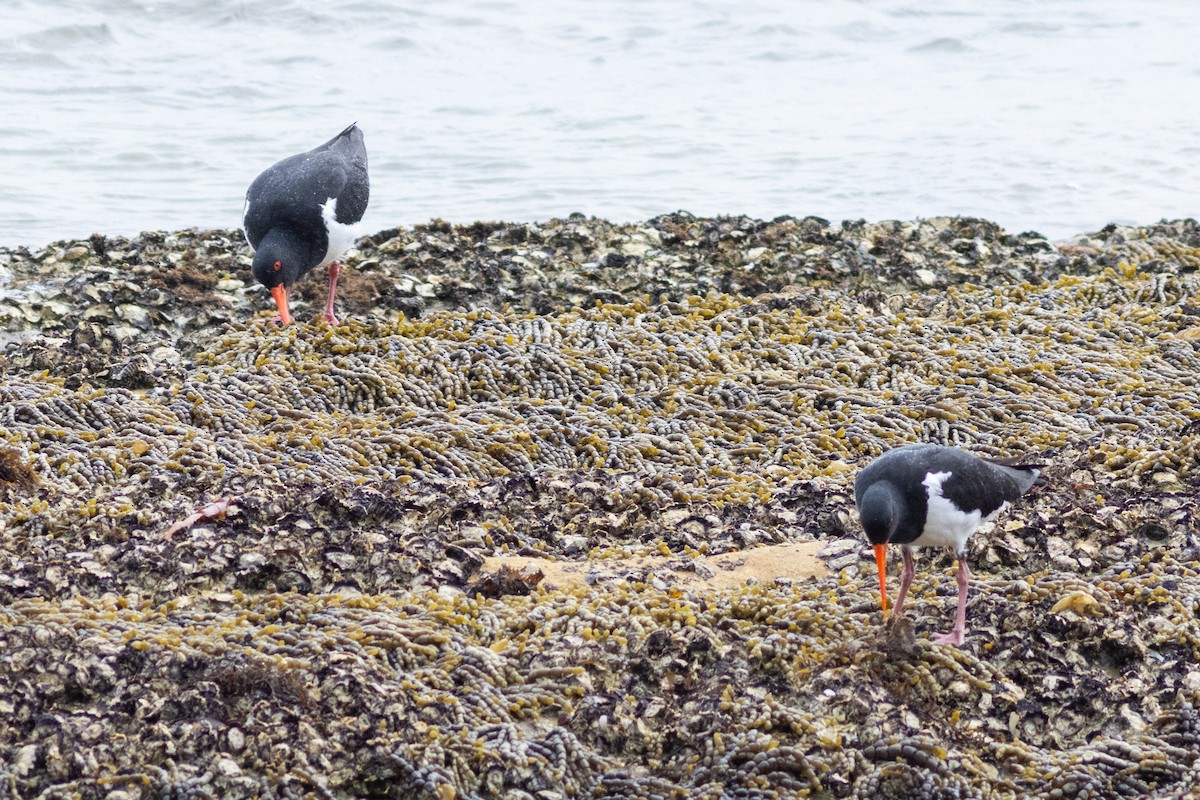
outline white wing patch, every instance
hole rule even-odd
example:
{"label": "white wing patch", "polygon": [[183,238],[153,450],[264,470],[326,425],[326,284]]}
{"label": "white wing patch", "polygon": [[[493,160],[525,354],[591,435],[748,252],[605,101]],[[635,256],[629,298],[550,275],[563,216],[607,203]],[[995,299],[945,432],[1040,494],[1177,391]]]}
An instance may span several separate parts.
{"label": "white wing patch", "polygon": [[322,215],[328,235],[328,248],[322,261],[316,267],[322,268],[339,258],[358,239],[358,224],[347,224],[339,223],[336,218],[337,198],[329,198],[322,206]]}
{"label": "white wing patch", "polygon": [[985,519],[979,509],[968,513],[959,508],[942,494],[942,484],[951,476],[951,472],[928,473],[922,484],[927,488],[928,504],[927,517],[922,533],[910,546],[937,546],[953,548],[956,553],[964,550],[967,538],[982,525],[992,520],[1009,506],[1005,502]]}

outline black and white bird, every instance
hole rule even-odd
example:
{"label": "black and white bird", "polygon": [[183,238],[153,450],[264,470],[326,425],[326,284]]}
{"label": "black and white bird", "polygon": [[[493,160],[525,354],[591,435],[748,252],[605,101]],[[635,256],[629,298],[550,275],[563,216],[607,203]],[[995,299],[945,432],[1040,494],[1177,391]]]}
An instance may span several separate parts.
{"label": "black and white bird", "polygon": [[296,281],[315,268],[328,266],[329,284],[328,299],[322,317],[329,325],[339,324],[333,309],[340,266],[337,260],[357,239],[357,227],[368,205],[369,189],[367,158],[363,135],[354,123],[331,140],[310,151],[285,158],[261,173],[248,188],[243,215],[244,232],[254,252],[252,271],[256,279],[270,290],[278,309],[278,319],[284,326],[291,323],[287,294]]}
{"label": "black and white bird", "polygon": [[899,616],[915,573],[912,555],[913,547],[936,546],[953,548],[957,559],[958,606],[954,630],[936,637],[932,641],[960,646],[964,638],[969,575],[964,553],[968,537],[984,524],[991,521],[1037,482],[1042,465],[1019,464],[984,459],[955,447],[926,444],[904,446],[887,452],[864,468],[855,480],[855,500],[865,533],[875,552],[883,611],[887,615],[886,564],[888,543],[901,545],[904,563],[895,612]]}

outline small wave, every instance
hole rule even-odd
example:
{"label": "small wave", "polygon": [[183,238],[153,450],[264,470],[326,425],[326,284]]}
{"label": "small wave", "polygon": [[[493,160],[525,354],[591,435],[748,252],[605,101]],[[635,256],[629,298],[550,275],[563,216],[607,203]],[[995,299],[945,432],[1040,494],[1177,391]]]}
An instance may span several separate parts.
{"label": "small wave", "polygon": [[846,40],[856,42],[871,42],[884,41],[892,38],[895,34],[893,29],[875,24],[864,20],[859,20],[854,22],[833,28],[832,32],[839,37]]}
{"label": "small wave", "polygon": [[[271,94],[256,86],[250,84],[230,83],[223,84],[198,84],[179,91],[179,95],[187,100],[181,104],[185,107],[195,98],[218,98],[231,101],[254,101],[270,99]],[[170,105],[171,101],[162,97],[156,101],[162,105]]]}
{"label": "small wave", "polygon": [[1059,33],[1063,30],[1063,26],[1055,24],[1038,21],[1022,21],[1008,24],[1002,27],[1001,31],[1008,33],[1024,34],[1031,35],[1050,35]]}
{"label": "small wave", "polygon": [[52,51],[62,48],[77,47],[81,45],[94,46],[103,46],[116,43],[108,24],[101,23],[96,25],[69,25],[52,27],[17,37],[17,42],[39,50]]}
{"label": "small wave", "polygon": [[665,30],[658,27],[643,25],[635,25],[625,30],[624,35],[630,39],[640,39],[660,37],[665,34]]}
{"label": "small wave", "polygon": [[374,41],[371,46],[375,49],[386,51],[415,50],[418,46],[417,42],[412,39],[405,36],[394,35],[380,38]]}
{"label": "small wave", "polygon": [[437,114],[448,114],[458,116],[464,116],[475,117],[488,116],[494,113],[492,109],[473,106],[461,105],[449,105],[447,106],[440,106],[432,110]]}
{"label": "small wave", "polygon": [[535,106],[515,113],[518,117],[532,117],[551,116],[560,113],[560,109],[550,106]]}
{"label": "small wave", "polygon": [[769,24],[759,26],[752,32],[755,37],[762,36],[773,36],[796,37],[800,32],[795,26],[784,24]]}
{"label": "small wave", "polygon": [[752,56],[752,60],[779,63],[796,60],[797,56],[792,53],[786,53],[773,50],[763,52],[756,55]]}
{"label": "small wave", "polygon": [[61,69],[71,67],[66,61],[54,53],[46,52],[0,52],[0,68],[25,69],[29,70],[46,69]]}
{"label": "small wave", "polygon": [[930,41],[920,45],[909,48],[910,52],[955,53],[971,52],[974,49],[959,39],[952,37],[942,37]]}

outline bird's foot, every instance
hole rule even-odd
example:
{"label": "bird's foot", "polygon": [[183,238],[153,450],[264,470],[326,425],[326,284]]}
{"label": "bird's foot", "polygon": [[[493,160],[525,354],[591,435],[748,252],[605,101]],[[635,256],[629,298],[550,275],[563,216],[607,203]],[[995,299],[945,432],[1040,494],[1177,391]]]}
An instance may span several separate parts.
{"label": "bird's foot", "polygon": [[281,316],[277,314],[267,318],[265,314],[254,317],[250,324],[254,326],[262,326],[267,328],[276,330],[281,329],[287,325],[283,320]]}
{"label": "bird's foot", "polygon": [[931,637],[930,641],[935,644],[946,644],[961,648],[964,639],[964,635],[963,631],[957,629],[947,633],[935,635]]}
{"label": "bird's foot", "polygon": [[326,310],[319,319],[323,321],[327,324],[335,327],[341,324],[340,322],[333,312]]}

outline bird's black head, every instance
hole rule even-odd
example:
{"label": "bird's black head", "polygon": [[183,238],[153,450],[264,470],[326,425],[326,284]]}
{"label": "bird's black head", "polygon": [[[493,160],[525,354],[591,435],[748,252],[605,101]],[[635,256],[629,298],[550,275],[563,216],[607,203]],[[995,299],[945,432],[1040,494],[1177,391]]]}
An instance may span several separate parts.
{"label": "bird's black head", "polygon": [[874,545],[887,544],[896,531],[904,510],[903,500],[894,486],[886,481],[878,481],[868,486],[858,501],[860,520],[869,542]]}
{"label": "bird's black head", "polygon": [[260,243],[253,256],[252,270],[255,278],[264,286],[271,289],[281,284],[290,288],[311,265],[307,264],[308,255],[291,237],[268,234]]}
{"label": "bird's black head", "polygon": [[890,482],[881,480],[870,484],[856,499],[861,522],[869,542],[873,545],[877,567],[882,611],[886,617],[888,610],[886,586],[887,558],[887,545],[895,534],[906,508],[903,498],[897,488]]}
{"label": "bird's black head", "polygon": [[255,278],[269,289],[277,305],[280,322],[285,325],[291,322],[288,304],[288,289],[315,264],[310,253],[305,249],[297,238],[279,229],[272,229],[260,242],[253,256],[252,269]]}

